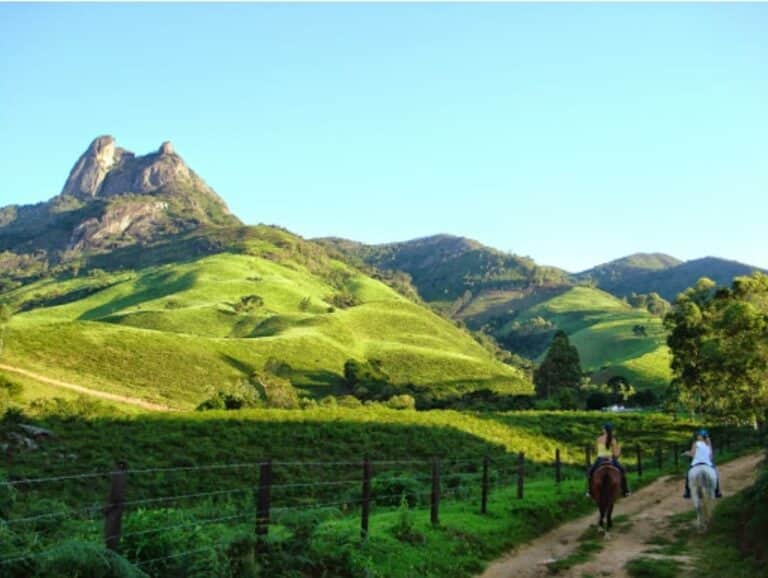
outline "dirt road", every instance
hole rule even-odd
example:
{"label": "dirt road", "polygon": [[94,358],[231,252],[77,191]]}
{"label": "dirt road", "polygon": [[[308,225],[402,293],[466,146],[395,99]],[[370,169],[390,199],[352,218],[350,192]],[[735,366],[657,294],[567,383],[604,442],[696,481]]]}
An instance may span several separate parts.
{"label": "dirt road", "polygon": [[[691,501],[682,498],[683,487],[680,478],[667,476],[657,480],[626,499],[619,501],[614,511],[614,517],[622,514],[628,517],[628,528],[624,531],[614,530],[607,539],[607,545],[587,562],[559,572],[557,576],[580,577],[584,575],[626,577],[625,564],[650,549],[648,540],[667,529],[670,516],[693,509]],[[596,509],[595,513],[559,527],[510,553],[490,565],[479,578],[531,578],[551,575],[547,564],[566,557],[575,550],[579,543],[578,539],[589,527],[597,522]],[[763,459],[763,454],[755,454],[734,460],[719,467],[724,495],[731,495],[752,484],[755,478],[757,464]]]}
{"label": "dirt road", "polygon": [[108,400],[136,406],[153,411],[175,411],[171,407],[146,401],[139,398],[135,398],[91,389],[78,385],[50,378],[30,371],[25,369],[0,363],[0,370],[16,373],[46,384],[74,391],[88,395]]}

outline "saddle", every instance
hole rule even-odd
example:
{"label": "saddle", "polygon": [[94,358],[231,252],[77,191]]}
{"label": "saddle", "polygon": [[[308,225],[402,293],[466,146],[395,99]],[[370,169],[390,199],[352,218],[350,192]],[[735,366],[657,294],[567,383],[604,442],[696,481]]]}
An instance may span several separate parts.
{"label": "saddle", "polygon": [[617,473],[621,474],[621,472],[619,468],[615,466],[612,462],[608,461],[607,460],[606,462],[599,464],[594,471],[593,476],[594,477],[597,473],[606,468],[614,469]]}

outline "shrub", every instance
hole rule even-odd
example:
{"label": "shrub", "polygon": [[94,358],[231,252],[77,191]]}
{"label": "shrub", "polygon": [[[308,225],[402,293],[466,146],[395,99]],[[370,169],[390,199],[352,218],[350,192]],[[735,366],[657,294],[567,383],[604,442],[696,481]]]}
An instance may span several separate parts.
{"label": "shrub", "polygon": [[3,392],[8,395],[9,398],[14,398],[19,396],[23,391],[23,386],[9,379],[4,375],[0,373],[0,392]]}
{"label": "shrub", "polygon": [[587,396],[586,403],[586,410],[599,410],[610,405],[610,399],[609,395],[604,392],[596,391],[591,393]]}
{"label": "shrub", "polygon": [[63,543],[50,554],[41,558],[39,576],[55,578],[78,578],[82,577],[95,578],[148,578],[148,575],[114,552],[107,550],[102,546],[77,540],[70,540]]}
{"label": "shrub", "polygon": [[392,396],[386,403],[386,406],[392,409],[405,410],[415,410],[416,404],[414,397],[410,395],[406,394]]}
{"label": "shrub", "polygon": [[360,303],[359,299],[353,294],[345,290],[334,294],[329,298],[325,299],[335,307],[341,309],[347,309],[359,305]]}
{"label": "shrub", "polygon": [[655,392],[651,390],[641,390],[634,394],[630,399],[631,402],[636,405],[645,407],[658,405],[659,399]]}
{"label": "shrub", "polygon": [[269,407],[284,409],[293,409],[299,407],[299,400],[297,391],[289,380],[267,372],[257,372],[251,378],[262,387],[266,404]]}
{"label": "shrub", "polygon": [[84,395],[81,395],[72,400],[68,400],[56,397],[52,398],[42,398],[36,399],[29,404],[29,412],[35,414],[42,416],[55,416],[68,420],[85,419],[114,415],[121,412],[112,406]]}
{"label": "shrub", "polygon": [[234,309],[236,313],[246,313],[252,311],[257,308],[263,306],[264,303],[263,298],[257,295],[248,295],[240,298],[240,300],[234,305]]}

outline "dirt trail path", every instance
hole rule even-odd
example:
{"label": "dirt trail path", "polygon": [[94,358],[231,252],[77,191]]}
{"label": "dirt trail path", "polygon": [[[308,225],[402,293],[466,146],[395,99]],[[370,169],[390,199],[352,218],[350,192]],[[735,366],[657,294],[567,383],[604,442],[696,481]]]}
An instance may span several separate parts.
{"label": "dirt trail path", "polygon": [[[654,536],[667,529],[670,516],[693,509],[690,501],[682,498],[682,483],[679,477],[667,476],[657,480],[626,499],[618,501],[613,517],[624,514],[630,525],[625,532],[614,527],[603,550],[597,553],[587,562],[559,572],[558,576],[579,578],[585,575],[620,577],[626,577],[625,564],[653,547],[646,543]],[[490,565],[479,578],[529,578],[551,576],[547,564],[566,557],[575,550],[579,543],[579,538],[589,527],[597,522],[596,509],[595,513],[561,526],[510,553]],[[736,459],[719,467],[724,495],[732,495],[752,484],[755,478],[757,465],[765,455],[761,453]]]}
{"label": "dirt trail path", "polygon": [[174,411],[174,409],[168,406],[150,402],[140,399],[101,391],[87,388],[79,385],[50,378],[25,369],[0,363],[0,370],[17,373],[46,384],[70,390],[108,400],[136,406],[153,411]]}

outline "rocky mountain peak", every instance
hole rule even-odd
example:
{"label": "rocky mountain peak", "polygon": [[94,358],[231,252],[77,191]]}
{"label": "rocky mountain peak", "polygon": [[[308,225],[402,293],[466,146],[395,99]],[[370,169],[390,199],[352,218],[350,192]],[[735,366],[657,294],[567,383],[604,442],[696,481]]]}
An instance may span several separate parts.
{"label": "rocky mountain peak", "polygon": [[164,187],[171,185],[182,185],[214,195],[216,194],[190,169],[176,152],[170,141],[164,141],[156,152],[141,156],[116,146],[113,136],[105,135],[95,139],[75,164],[60,194],[73,196],[85,200],[94,198],[126,194],[152,194]]}
{"label": "rocky mountain peak", "polygon": [[175,154],[174,147],[170,141],[164,141],[161,145],[158,151],[159,155],[170,155]]}
{"label": "rocky mountain peak", "polygon": [[120,158],[122,151],[115,146],[115,139],[109,135],[104,135],[93,140],[87,149],[80,157],[72,169],[61,193],[81,198],[91,198],[97,195],[103,181],[106,176]]}

